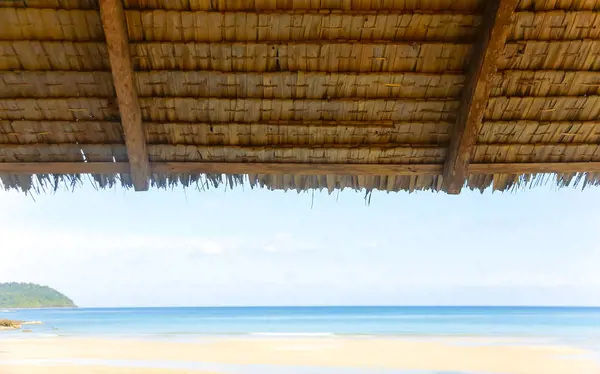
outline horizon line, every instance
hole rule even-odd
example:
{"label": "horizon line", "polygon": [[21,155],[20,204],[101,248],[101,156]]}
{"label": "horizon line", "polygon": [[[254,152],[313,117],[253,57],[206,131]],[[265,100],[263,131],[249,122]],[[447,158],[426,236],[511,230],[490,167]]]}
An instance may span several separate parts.
{"label": "horizon line", "polygon": [[409,304],[405,305],[163,305],[153,306],[149,305],[111,306],[86,306],[66,307],[44,308],[8,308],[11,309],[102,309],[127,308],[131,309],[156,308],[235,308],[600,308],[600,305],[534,305],[530,304],[514,305],[478,305],[474,304],[460,305],[424,305]]}

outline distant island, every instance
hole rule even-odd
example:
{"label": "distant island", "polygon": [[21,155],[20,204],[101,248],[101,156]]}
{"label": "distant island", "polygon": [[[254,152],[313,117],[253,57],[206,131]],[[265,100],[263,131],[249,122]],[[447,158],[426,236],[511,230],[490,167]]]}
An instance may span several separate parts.
{"label": "distant island", "polygon": [[49,287],[30,283],[13,283],[0,283],[0,308],[40,308],[63,307],[77,307],[71,299],[59,292]]}

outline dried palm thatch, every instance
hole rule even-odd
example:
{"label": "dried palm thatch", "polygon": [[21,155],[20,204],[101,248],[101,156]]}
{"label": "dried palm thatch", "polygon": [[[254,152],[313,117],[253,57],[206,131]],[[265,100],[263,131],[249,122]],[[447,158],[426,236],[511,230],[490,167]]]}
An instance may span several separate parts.
{"label": "dried palm thatch", "polygon": [[547,183],[563,186],[600,185],[600,0],[390,0],[378,1],[366,0],[16,0],[0,2],[0,147],[0,181],[5,188],[43,192],[90,182],[99,188],[193,187],[200,190],[241,185],[282,190],[341,189],[400,191],[430,190],[454,192],[450,185],[458,183],[472,189],[512,190]]}

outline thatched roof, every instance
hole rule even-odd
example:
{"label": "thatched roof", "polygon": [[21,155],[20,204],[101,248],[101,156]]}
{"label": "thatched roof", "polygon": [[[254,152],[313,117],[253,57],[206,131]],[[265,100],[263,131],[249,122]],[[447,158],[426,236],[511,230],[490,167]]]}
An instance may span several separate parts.
{"label": "thatched roof", "polygon": [[80,181],[86,173],[101,187],[117,184],[142,190],[149,187],[179,184],[204,187],[245,183],[276,189],[347,188],[390,191],[428,189],[457,193],[465,183],[471,188],[503,190],[553,180],[562,185],[600,184],[600,0],[116,0],[0,0],[0,180],[6,188],[27,189]]}

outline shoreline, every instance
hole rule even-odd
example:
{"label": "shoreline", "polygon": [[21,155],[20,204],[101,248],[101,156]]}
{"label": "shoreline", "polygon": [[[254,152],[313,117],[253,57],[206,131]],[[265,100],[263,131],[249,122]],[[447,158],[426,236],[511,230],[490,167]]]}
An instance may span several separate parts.
{"label": "shoreline", "polygon": [[[291,332],[287,333],[271,332],[216,333],[181,332],[133,333],[124,332],[120,334],[110,333],[91,334],[87,333],[73,333],[55,328],[51,330],[34,330],[27,336],[18,336],[0,333],[0,345],[3,340],[42,339],[71,339],[147,341],[170,342],[176,343],[181,342],[194,342],[210,340],[291,340],[318,339],[387,340],[426,341],[447,341],[458,342],[463,341],[471,343],[522,343],[542,345],[570,345],[572,340],[597,342],[600,349],[600,342],[596,337],[578,336],[535,335],[536,334],[524,335],[460,334],[408,334],[389,333],[383,334],[363,333],[317,333]],[[38,321],[21,323],[25,325],[44,325]],[[11,328],[8,332],[16,330]]]}
{"label": "shoreline", "polygon": [[566,347],[584,351],[600,363],[600,341],[593,337],[584,337],[576,336],[570,337],[546,335],[521,335],[517,336],[499,335],[476,335],[458,334],[454,335],[442,334],[343,334],[267,333],[240,333],[236,334],[228,333],[213,334],[197,333],[159,333],[147,334],[125,333],[119,335],[111,334],[100,334],[96,335],[63,333],[59,330],[42,331],[38,330],[27,330],[27,334],[21,334],[22,329],[14,329],[0,330],[0,347],[11,342],[30,341],[80,340],[91,341],[108,341],[137,343],[186,344],[200,344],[220,342],[239,341],[251,342],[256,341],[275,342],[283,340],[291,342],[301,342],[307,340],[332,341],[387,341],[425,343],[429,342],[461,347],[468,347],[487,346],[491,347],[532,346],[543,348],[548,347]]}
{"label": "shoreline", "polygon": [[[596,352],[571,346],[532,344],[514,339],[511,344],[496,345],[494,341],[472,338],[431,340],[332,337],[292,338],[268,337],[207,339],[194,342],[171,342],[128,339],[59,337],[51,338],[0,339],[0,371],[10,368],[15,373],[22,373],[17,369],[36,362],[74,363],[68,366],[81,368],[110,366],[117,372],[120,364],[136,363],[135,370],[158,369],[165,370],[184,366],[186,371],[213,372],[205,367],[207,363],[219,364],[225,367],[233,365],[241,366],[272,365],[280,367],[360,368],[364,369],[375,368],[389,370],[413,370],[465,373],[540,374],[600,374],[600,360],[591,359]],[[54,366],[48,366],[48,373],[60,373]]]}

